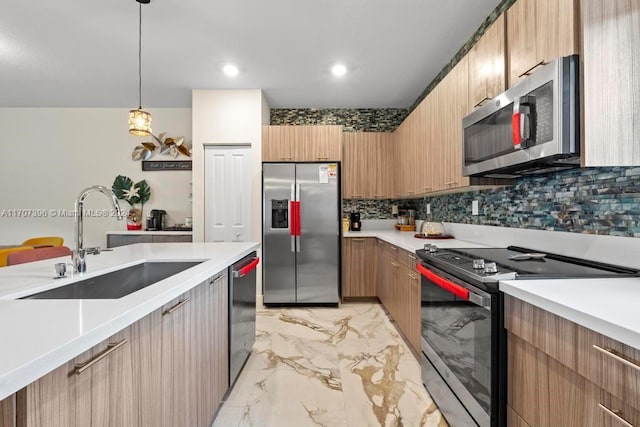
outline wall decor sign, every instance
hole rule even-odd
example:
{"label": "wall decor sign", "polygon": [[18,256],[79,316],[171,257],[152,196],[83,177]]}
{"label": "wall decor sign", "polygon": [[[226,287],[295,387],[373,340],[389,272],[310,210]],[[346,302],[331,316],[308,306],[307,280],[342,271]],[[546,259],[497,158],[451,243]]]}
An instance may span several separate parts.
{"label": "wall decor sign", "polygon": [[174,170],[192,170],[192,160],[186,161],[142,161],[142,171],[151,171]]}

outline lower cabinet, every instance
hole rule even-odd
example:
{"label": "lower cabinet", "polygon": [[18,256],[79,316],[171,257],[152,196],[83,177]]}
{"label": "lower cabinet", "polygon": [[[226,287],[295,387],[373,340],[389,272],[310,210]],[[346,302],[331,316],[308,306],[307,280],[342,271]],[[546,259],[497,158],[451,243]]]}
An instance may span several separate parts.
{"label": "lower cabinet", "polygon": [[547,311],[541,309],[508,295],[505,299],[505,326],[508,332],[508,426],[560,426],[575,427],[640,425],[640,350],[632,348]]}
{"label": "lower cabinet", "polygon": [[343,238],[342,243],[342,297],[376,297],[376,266],[375,262],[371,262],[371,254],[374,253],[376,246],[376,238]]}
{"label": "lower cabinet", "polygon": [[0,401],[0,427],[15,427],[15,419],[16,401],[15,394],[14,394]]}
{"label": "lower cabinet", "polygon": [[209,426],[227,389],[228,379],[228,283],[226,271],[211,278],[130,326],[19,391],[17,395],[16,425],[23,427],[148,426]]}
{"label": "lower cabinet", "polygon": [[138,243],[162,243],[185,242],[192,242],[192,234],[180,234],[178,233],[169,235],[165,234],[158,235],[144,234],[126,234],[107,234],[107,248],[110,248],[128,245]]}

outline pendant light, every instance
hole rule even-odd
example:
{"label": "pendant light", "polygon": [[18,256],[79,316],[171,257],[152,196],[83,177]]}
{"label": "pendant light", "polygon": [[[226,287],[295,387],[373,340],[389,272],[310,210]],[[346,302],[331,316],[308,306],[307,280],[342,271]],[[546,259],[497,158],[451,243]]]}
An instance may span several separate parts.
{"label": "pendant light", "polygon": [[141,28],[142,24],[142,4],[148,4],[152,0],[136,0],[139,4],[139,32],[138,55],[138,69],[139,85],[138,89],[139,95],[139,108],[129,111],[129,133],[138,136],[148,136],[152,134],[151,125],[151,114],[148,112],[142,109],[141,95],[142,91],[141,53],[141,38],[142,32]]}

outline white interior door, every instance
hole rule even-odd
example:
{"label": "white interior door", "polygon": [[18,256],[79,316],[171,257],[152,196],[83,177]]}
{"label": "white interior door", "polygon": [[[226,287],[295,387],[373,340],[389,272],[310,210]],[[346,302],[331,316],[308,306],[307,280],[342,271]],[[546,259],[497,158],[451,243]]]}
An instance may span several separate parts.
{"label": "white interior door", "polygon": [[235,241],[249,241],[251,234],[250,226],[251,222],[251,175],[250,166],[251,146],[246,144],[241,146],[210,146],[205,148],[205,241],[210,242]]}

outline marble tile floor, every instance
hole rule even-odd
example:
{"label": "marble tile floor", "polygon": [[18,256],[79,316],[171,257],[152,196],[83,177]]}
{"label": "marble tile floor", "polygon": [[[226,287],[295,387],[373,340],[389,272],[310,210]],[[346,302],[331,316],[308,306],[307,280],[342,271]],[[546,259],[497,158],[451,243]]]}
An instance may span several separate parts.
{"label": "marble tile floor", "polygon": [[419,363],[380,306],[374,303],[347,303],[337,308],[295,308],[259,309],[257,316],[257,338],[253,353],[219,412],[213,427],[255,426],[260,427],[302,427],[306,426],[341,427],[387,426],[392,427],[435,426],[439,427],[448,426],[421,383]]}

